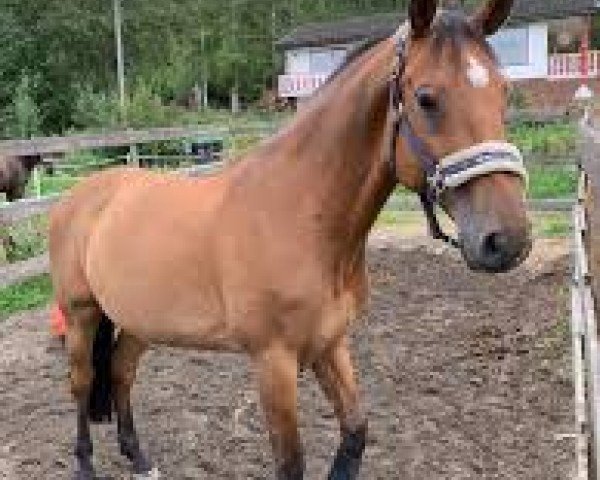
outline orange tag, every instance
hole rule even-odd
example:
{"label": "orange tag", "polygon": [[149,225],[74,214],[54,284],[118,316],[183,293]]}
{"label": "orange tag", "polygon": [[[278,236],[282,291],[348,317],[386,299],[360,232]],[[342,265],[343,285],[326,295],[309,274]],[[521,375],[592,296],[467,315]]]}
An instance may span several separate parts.
{"label": "orange tag", "polygon": [[51,334],[58,337],[66,335],[66,320],[64,315],[58,304],[54,304],[51,310],[51,327],[50,325]]}

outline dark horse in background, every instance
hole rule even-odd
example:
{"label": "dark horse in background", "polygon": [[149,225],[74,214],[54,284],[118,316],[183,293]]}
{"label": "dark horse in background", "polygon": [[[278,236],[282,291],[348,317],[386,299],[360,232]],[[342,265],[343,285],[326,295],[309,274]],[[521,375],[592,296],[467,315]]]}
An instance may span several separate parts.
{"label": "dark horse in background", "polygon": [[33,169],[38,165],[42,163],[42,158],[40,154],[35,155],[19,156],[0,156],[0,193],[5,193],[8,201],[11,202],[20,199],[24,197],[26,185],[30,179]]}
{"label": "dark horse in background", "polygon": [[383,206],[399,182],[419,194],[429,208],[436,203],[448,212],[458,228],[457,244],[469,268],[494,273],[510,271],[527,258],[531,245],[531,231],[526,208],[526,176],[520,151],[506,141],[504,121],[508,85],[485,37],[496,32],[509,14],[513,0],[488,0],[472,17],[457,9],[437,11],[437,0],[412,0],[409,7],[410,21],[395,34],[350,59],[286,128],[216,176],[194,179],[133,169],[115,169],[87,178],[67,194],[51,213],[49,247],[55,297],[67,320],[67,342],[73,396],[77,404],[76,469],[75,480],[95,479],[89,422],[108,420],[114,406],[120,450],[131,462],[135,474],[148,474],[154,467],[138,441],[130,396],[140,357],[154,344],[245,354],[254,366],[279,480],[301,480],[304,475],[304,457],[297,415],[297,378],[300,368],[310,368],[333,406],[340,425],[340,442],[328,479],[356,480],[367,439],[367,420],[361,401],[349,348],[348,330],[367,304],[368,286],[366,263],[366,238]]}

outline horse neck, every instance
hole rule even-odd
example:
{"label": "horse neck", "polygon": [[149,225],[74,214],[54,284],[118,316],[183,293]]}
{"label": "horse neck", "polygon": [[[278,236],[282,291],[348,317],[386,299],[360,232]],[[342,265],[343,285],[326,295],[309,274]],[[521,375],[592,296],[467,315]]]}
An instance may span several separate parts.
{"label": "horse neck", "polygon": [[388,80],[394,53],[392,42],[383,42],[352,64],[326,87],[311,103],[282,138],[280,157],[288,164],[289,180],[286,190],[293,192],[295,184],[305,190],[301,193],[314,201],[303,201],[300,205],[310,210],[309,215],[298,215],[299,219],[314,217],[319,219],[320,228],[326,230],[327,237],[335,242],[344,250],[364,245],[368,233],[395,185],[395,181],[385,160],[388,151],[389,111]]}

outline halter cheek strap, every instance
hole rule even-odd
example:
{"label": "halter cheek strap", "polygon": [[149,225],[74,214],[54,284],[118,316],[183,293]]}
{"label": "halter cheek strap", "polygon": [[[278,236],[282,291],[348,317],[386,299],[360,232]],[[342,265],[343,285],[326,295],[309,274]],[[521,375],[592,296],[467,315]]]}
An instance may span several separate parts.
{"label": "halter cheek strap", "polygon": [[397,45],[397,67],[390,81],[390,109],[392,121],[392,133],[390,141],[390,155],[388,161],[390,170],[395,179],[399,181],[396,164],[396,143],[398,138],[402,137],[413,154],[420,163],[426,178],[425,186],[419,195],[428,223],[430,232],[435,239],[439,239],[459,249],[460,243],[443,232],[436,214],[436,206],[439,202],[441,194],[447,189],[457,188],[475,178],[492,173],[501,172],[513,173],[527,181],[527,175],[521,153],[517,147],[505,142],[485,142],[459,151],[440,159],[433,154],[423,140],[415,133],[403,107],[404,102],[401,82],[405,67],[406,40],[399,37]]}

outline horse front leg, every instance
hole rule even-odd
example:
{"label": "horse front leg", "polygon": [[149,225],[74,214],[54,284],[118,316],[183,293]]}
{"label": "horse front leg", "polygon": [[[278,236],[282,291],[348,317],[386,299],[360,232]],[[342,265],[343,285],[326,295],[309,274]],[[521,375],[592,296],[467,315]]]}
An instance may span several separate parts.
{"label": "horse front leg", "polygon": [[321,358],[313,364],[313,369],[322,389],[333,405],[336,415],[340,422],[341,442],[328,478],[330,480],[352,480],[357,479],[366,443],[368,423],[360,405],[358,391],[353,367],[348,346],[348,340],[345,336],[341,341],[332,348]]}
{"label": "horse front leg", "polygon": [[304,461],[302,443],[298,432],[297,411],[297,384],[298,364],[297,355],[282,345],[276,344],[263,351],[256,360],[258,369],[260,395],[263,408],[265,412],[266,420],[276,464],[278,480],[302,480],[304,473]]}

